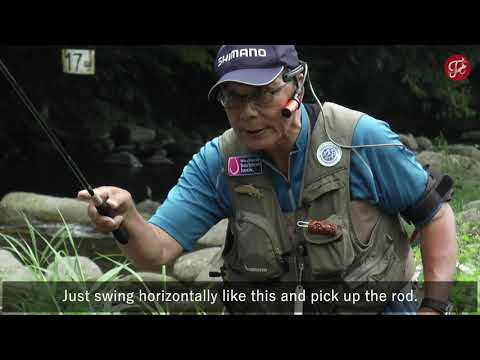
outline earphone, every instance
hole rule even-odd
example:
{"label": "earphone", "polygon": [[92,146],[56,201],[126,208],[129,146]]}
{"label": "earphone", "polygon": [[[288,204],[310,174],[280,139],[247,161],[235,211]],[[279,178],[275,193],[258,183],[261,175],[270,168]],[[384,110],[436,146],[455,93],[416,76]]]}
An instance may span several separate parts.
{"label": "earphone", "polygon": [[299,66],[293,69],[287,73],[283,75],[283,82],[290,82],[294,77],[296,84],[296,89],[292,97],[281,111],[282,116],[289,118],[294,112],[300,108],[301,103],[299,98],[302,87],[298,82],[296,75],[304,71],[304,69],[306,74],[308,71],[308,67],[306,63],[301,62]]}

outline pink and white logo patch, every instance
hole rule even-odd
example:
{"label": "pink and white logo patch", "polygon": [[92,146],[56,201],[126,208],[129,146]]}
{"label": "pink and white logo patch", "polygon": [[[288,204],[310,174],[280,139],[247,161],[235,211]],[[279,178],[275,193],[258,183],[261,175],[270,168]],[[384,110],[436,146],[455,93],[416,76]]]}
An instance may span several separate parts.
{"label": "pink and white logo patch", "polygon": [[240,176],[257,175],[262,174],[262,163],[260,158],[256,157],[243,157],[238,156],[234,157],[230,157],[228,160],[228,176]]}

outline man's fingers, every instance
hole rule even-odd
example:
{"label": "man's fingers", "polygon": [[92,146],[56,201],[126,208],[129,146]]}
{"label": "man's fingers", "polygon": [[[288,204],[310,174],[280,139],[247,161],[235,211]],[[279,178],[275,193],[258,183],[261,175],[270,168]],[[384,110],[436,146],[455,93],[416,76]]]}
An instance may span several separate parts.
{"label": "man's fingers", "polygon": [[82,190],[78,192],[77,197],[78,200],[87,202],[90,201],[91,198],[87,190]]}
{"label": "man's fingers", "polygon": [[78,191],[77,198],[82,201],[88,202],[87,213],[89,217],[95,225],[97,231],[104,233],[109,233],[119,228],[124,219],[124,215],[133,208],[134,210],[134,204],[131,195],[128,191],[118,188],[109,186],[99,187],[100,188],[93,189],[94,193],[100,197],[104,201],[106,206],[111,210],[113,218],[100,215],[92,199],[87,190]]}
{"label": "man's fingers", "polygon": [[114,219],[107,217],[103,216],[99,216],[97,221],[96,224],[96,230],[102,233],[109,233],[113,231],[118,229],[123,221],[123,217],[121,216],[117,216],[113,218]]}
{"label": "man's fingers", "polygon": [[120,227],[122,222],[123,222],[123,216],[119,215],[113,218],[114,228],[115,230],[119,228]]}
{"label": "man's fingers", "polygon": [[[110,197],[111,187],[98,187],[100,188],[93,189],[94,193],[98,196],[104,201],[105,201]],[[77,194],[77,198],[82,201],[90,201],[92,198],[88,192],[87,190],[82,190]]]}
{"label": "man's fingers", "polygon": [[109,207],[113,210],[117,209],[119,205],[117,204],[119,203],[114,200],[109,198],[106,202]]}

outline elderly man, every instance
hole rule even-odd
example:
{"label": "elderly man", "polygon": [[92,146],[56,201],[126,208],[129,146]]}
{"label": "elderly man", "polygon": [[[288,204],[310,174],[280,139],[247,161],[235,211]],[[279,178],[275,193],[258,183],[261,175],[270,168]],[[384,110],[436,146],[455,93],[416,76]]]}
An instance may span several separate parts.
{"label": "elderly man", "polygon": [[[113,187],[100,187],[94,191],[107,202],[113,213],[113,218],[100,216],[91,202],[88,212],[100,232],[110,232],[122,226],[128,233],[129,242],[120,248],[137,267],[154,270],[174,260],[185,251],[190,251],[198,239],[222,218],[229,217],[221,273],[225,282],[245,281],[266,283],[274,281],[294,282],[299,287],[311,281],[323,280],[365,284],[373,282],[408,282],[413,275],[414,263],[409,241],[400,221],[400,215],[415,225],[420,234],[424,275],[426,282],[452,281],[454,273],[457,249],[453,211],[447,202],[451,186],[448,177],[434,178],[416,162],[414,154],[404,147],[386,123],[359,112],[331,103],[320,103],[310,88],[317,101],[314,105],[302,104],[308,73],[308,64],[300,61],[293,45],[228,45],[220,48],[214,66],[219,79],[209,92],[209,98],[217,98],[224,108],[232,129],[207,143],[189,162],[178,182],[154,216],[147,223],[138,213],[130,195],[126,190]],[[379,312],[401,312],[444,313],[448,308],[448,296],[445,290],[429,286],[422,304],[395,302],[386,305]],[[81,200],[90,201],[88,194],[84,190],[78,195]]]}

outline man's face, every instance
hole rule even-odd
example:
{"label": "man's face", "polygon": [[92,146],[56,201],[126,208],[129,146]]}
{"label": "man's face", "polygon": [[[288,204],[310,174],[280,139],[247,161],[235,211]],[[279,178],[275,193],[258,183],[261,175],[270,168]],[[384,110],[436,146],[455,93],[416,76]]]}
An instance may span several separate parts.
{"label": "man's face", "polygon": [[265,150],[273,150],[288,138],[289,131],[291,127],[293,117],[288,119],[281,115],[281,110],[287,103],[294,91],[294,82],[284,83],[281,76],[267,86],[258,87],[234,83],[227,83],[221,91],[224,95],[225,101],[225,110],[231,126],[234,130],[239,138],[249,149],[254,151]]}

